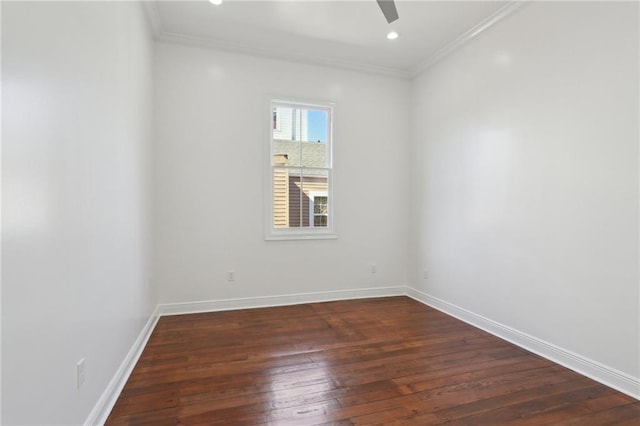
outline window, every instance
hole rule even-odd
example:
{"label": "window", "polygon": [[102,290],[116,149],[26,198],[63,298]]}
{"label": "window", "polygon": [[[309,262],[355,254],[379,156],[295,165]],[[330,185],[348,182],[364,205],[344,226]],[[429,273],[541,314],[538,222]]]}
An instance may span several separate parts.
{"label": "window", "polygon": [[313,192],[310,194],[309,221],[310,226],[315,227],[327,227],[328,211],[328,198],[327,194],[324,190],[323,192]]}
{"label": "window", "polygon": [[266,226],[266,239],[276,239],[336,238],[333,232],[332,163],[332,123],[333,107],[327,104],[308,104],[286,101],[271,101],[269,115],[271,121],[268,162],[269,167],[267,205],[268,216]]}

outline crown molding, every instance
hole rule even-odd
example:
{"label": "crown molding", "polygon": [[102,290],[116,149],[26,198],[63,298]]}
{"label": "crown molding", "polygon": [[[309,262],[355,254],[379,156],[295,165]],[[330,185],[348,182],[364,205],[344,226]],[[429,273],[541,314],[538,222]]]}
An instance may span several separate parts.
{"label": "crown molding", "polygon": [[154,37],[157,41],[182,45],[219,50],[229,52],[299,63],[329,67],[374,74],[408,80],[410,75],[408,70],[391,67],[387,67],[348,61],[343,61],[317,58],[311,55],[295,54],[287,54],[278,49],[272,49],[258,48],[247,45],[205,37],[187,35],[168,31],[163,28],[157,4],[161,0],[144,0],[143,4],[149,20]]}
{"label": "crown molding", "polygon": [[163,27],[157,7],[158,0],[145,0],[143,3],[156,41],[217,50],[271,59],[349,70],[408,80],[415,78],[440,61],[491,27],[513,14],[532,0],[518,0],[510,1],[498,10],[441,48],[437,52],[415,66],[407,68],[388,67],[358,62],[318,58],[311,55],[285,53],[281,49],[258,48],[253,46],[200,36],[195,36],[167,31]]}
{"label": "crown molding", "polygon": [[491,15],[468,30],[440,49],[423,61],[408,70],[409,75],[412,79],[418,76],[437,63],[464,45],[468,43],[479,35],[499,22],[510,16],[533,0],[518,0],[516,1],[510,1]]}
{"label": "crown molding", "polygon": [[398,68],[373,65],[364,63],[318,58],[311,55],[297,54],[288,54],[278,49],[258,48],[242,44],[204,37],[193,36],[184,34],[165,31],[161,31],[156,37],[158,41],[183,45],[220,50],[228,52],[298,63],[356,71],[380,75],[402,79],[409,79],[410,75],[408,70]]}

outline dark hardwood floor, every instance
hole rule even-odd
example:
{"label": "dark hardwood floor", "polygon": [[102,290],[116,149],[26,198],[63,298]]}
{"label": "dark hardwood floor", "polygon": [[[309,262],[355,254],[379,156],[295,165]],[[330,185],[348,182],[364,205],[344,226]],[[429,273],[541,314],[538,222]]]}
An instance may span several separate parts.
{"label": "dark hardwood floor", "polygon": [[640,425],[640,402],[406,297],[385,298],[319,303],[282,307],[162,317],[108,419],[108,425],[138,424],[239,425],[268,424],[303,425],[330,424],[334,425],[397,424],[431,425],[445,423],[460,425],[550,424],[583,425]]}

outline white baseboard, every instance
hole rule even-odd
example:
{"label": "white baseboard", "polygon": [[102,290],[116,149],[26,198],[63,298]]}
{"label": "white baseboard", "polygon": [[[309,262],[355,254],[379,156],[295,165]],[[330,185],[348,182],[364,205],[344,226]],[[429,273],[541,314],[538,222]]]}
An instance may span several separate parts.
{"label": "white baseboard", "polygon": [[231,299],[162,304],[159,305],[159,312],[160,316],[195,313],[257,308],[293,305],[297,304],[312,303],[341,300],[355,299],[379,297],[400,296],[406,295],[407,286],[395,286],[393,287],[386,287],[331,291],[271,296],[267,296]]}
{"label": "white baseboard", "polygon": [[159,318],[159,309],[156,307],[131,348],[125,357],[115,374],[84,423],[85,426],[103,425],[106,421],[118,398],[128,379],[143,351]]}
{"label": "white baseboard", "polygon": [[522,332],[477,314],[458,306],[410,287],[407,287],[407,296],[496,336],[561,365],[628,395],[640,400],[640,379],[629,375],[535,337]]}

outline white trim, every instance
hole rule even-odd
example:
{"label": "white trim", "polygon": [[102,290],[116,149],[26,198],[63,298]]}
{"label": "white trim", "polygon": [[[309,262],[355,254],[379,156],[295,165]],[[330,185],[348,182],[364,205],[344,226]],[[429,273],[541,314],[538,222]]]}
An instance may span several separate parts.
{"label": "white trim", "polygon": [[267,48],[258,48],[245,44],[237,43],[200,36],[195,36],[167,31],[163,28],[156,3],[160,0],[148,0],[143,2],[149,18],[155,39],[162,42],[218,50],[272,59],[363,72],[401,79],[410,80],[418,76],[432,66],[486,30],[509,16],[533,0],[516,0],[510,1],[494,13],[459,36],[444,46],[420,63],[407,69],[340,60],[323,59],[314,55],[307,55],[299,53],[292,53],[281,49]]}
{"label": "white trim", "polygon": [[461,47],[469,42],[480,34],[513,14],[522,7],[533,0],[517,0],[511,1],[483,20],[450,42],[445,45],[433,54],[417,65],[409,68],[408,72],[411,78],[415,78],[432,66]]}
{"label": "white trim", "polygon": [[324,59],[310,54],[306,55],[301,53],[290,53],[281,49],[258,48],[243,44],[235,43],[223,40],[219,40],[198,36],[194,36],[171,32],[161,30],[155,37],[158,41],[175,44],[225,51],[231,53],[241,54],[296,63],[342,69],[352,71],[356,71],[400,79],[406,80],[410,78],[409,72],[403,69],[346,61]]}
{"label": "white trim", "polygon": [[640,401],[640,379],[632,376],[568,350],[480,315],[458,306],[413,288],[407,287],[407,296],[465,322],[469,324],[545,358],[628,395]]}
{"label": "white trim", "polygon": [[[308,232],[292,233],[276,235],[269,235],[265,236],[264,241],[283,241],[306,240],[331,240],[338,239],[338,235],[334,232],[335,233],[313,233],[306,231]],[[306,227],[301,229],[307,229]]]}
{"label": "white trim", "polygon": [[397,296],[406,296],[406,286],[392,286],[390,287],[366,288],[361,289],[341,290],[307,293],[242,298],[162,304],[159,305],[159,312],[160,316],[208,312],[271,307],[342,300]]}
{"label": "white trim", "polygon": [[143,351],[159,319],[159,306],[156,306],[142,330],[116,372],[87,418],[84,423],[84,426],[103,425],[106,421],[117,400]]}

